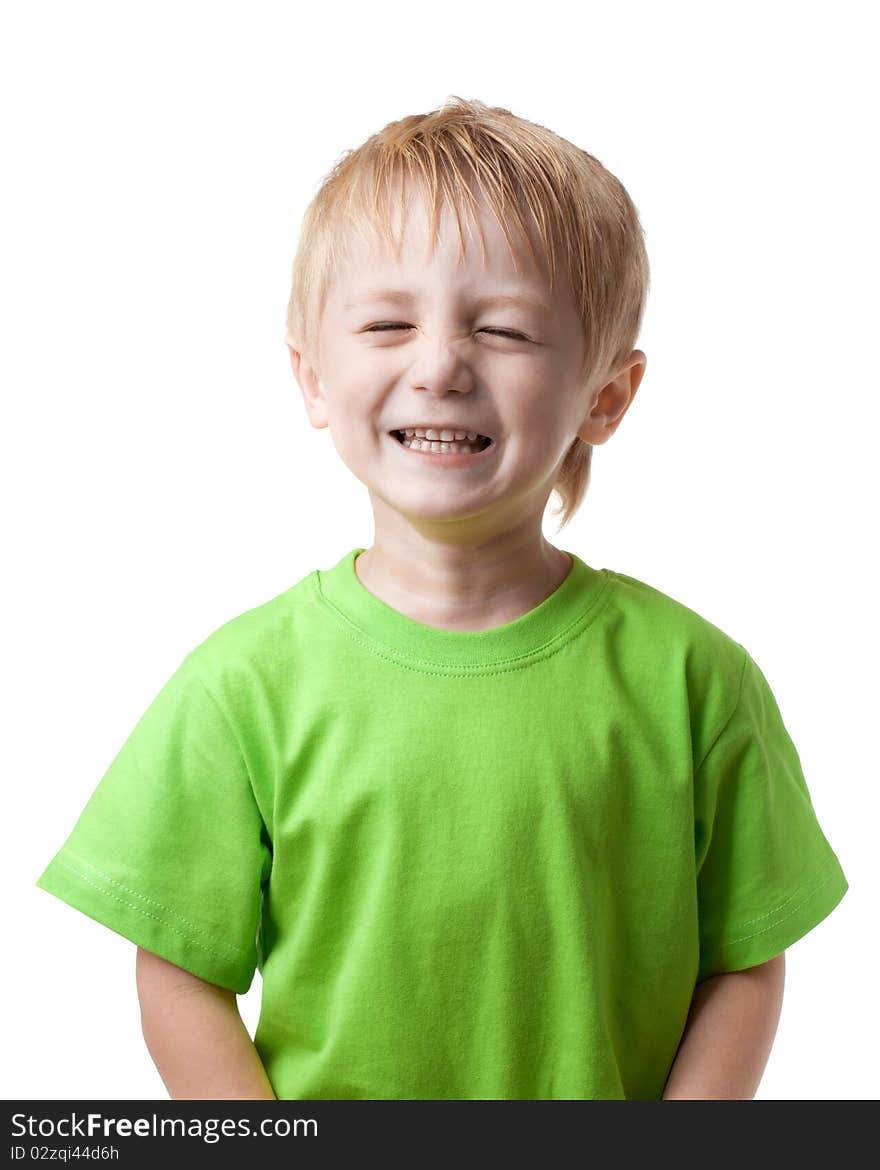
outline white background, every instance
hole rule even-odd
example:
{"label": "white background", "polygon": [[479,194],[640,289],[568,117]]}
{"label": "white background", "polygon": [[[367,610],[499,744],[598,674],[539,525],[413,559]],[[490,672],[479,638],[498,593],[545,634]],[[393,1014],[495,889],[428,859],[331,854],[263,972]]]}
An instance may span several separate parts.
{"label": "white background", "polygon": [[[356,5],[30,0],[4,4],[0,40],[3,129],[2,250],[3,536],[4,898],[4,1099],[162,1099],[168,1097],[141,1038],[132,944],[33,885],[137,720],[186,652],[222,623],[373,539],[367,492],[336,456],[328,431],[311,429],[282,344],[289,273],[303,211],[335,159],[392,119],[434,108],[452,94],[506,107],[575,141],[621,178],[641,213],[653,284],[641,339],[649,364],[635,403],[613,440],[595,451],[592,487],[577,517],[558,537],[548,509],[546,537],[594,565],[632,574],[682,601],[744,643],[768,677],[803,763],[816,811],[852,887],[830,916],[788,951],[786,996],[760,1099],[877,1098],[877,828],[877,269],[876,94],[868,3],[473,3]],[[252,1035],[259,1008],[260,976],[239,1004]]]}

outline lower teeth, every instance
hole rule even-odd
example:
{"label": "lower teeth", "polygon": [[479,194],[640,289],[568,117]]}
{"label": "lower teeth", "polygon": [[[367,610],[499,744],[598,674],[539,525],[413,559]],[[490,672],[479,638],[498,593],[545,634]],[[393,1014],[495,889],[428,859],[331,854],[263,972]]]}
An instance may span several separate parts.
{"label": "lower teeth", "polygon": [[471,454],[478,453],[486,447],[482,446],[472,446],[468,443],[441,441],[434,441],[405,438],[401,440],[402,445],[412,449],[444,454]]}
{"label": "lower teeth", "polygon": [[475,451],[470,445],[451,442],[431,441],[422,441],[416,440],[404,440],[403,445],[414,449],[439,453],[456,454],[471,454]]}

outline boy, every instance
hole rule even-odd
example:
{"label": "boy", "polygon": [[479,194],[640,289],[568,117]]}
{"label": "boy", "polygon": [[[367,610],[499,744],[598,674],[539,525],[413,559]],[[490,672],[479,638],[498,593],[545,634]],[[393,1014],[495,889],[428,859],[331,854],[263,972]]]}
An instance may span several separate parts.
{"label": "boy", "polygon": [[[144,1038],[172,1097],[315,1099],[640,1099],[754,1096],[770,1049],[781,1005],[784,950],[831,913],[849,885],[816,819],[797,754],[763,673],[742,645],[685,606],[629,575],[594,567],[543,538],[542,519],[552,489],[561,496],[566,524],[587,490],[591,449],[614,434],[640,385],[647,359],[635,348],[649,281],[638,213],[618,180],[581,149],[509,111],[455,98],[438,110],[392,123],[338,163],[307,210],[294,270],[286,340],[311,425],[328,428],[340,457],[369,490],[376,539],[219,628],[188,654],[140,720],[37,884],[135,942]],[[263,982],[261,1014],[253,1043],[235,1007],[259,967]]]}

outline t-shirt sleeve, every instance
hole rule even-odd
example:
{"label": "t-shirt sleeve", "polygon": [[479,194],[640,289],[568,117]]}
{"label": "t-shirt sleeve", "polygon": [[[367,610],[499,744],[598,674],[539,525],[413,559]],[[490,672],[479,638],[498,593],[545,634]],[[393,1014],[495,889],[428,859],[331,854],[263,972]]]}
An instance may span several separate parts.
{"label": "t-shirt sleeve", "polygon": [[695,835],[700,955],[698,982],[714,974],[743,969],[768,961],[809,932],[833,910],[848,889],[847,879],[817,820],[798,755],[763,672],[742,647],[744,657],[738,699],[730,716],[695,772]]}
{"label": "t-shirt sleeve", "polygon": [[250,987],[259,957],[262,892],[271,868],[271,845],[235,730],[200,674],[190,653],[146,710],[92,794],[68,838],[35,884],[144,948],[210,982],[243,994]]}

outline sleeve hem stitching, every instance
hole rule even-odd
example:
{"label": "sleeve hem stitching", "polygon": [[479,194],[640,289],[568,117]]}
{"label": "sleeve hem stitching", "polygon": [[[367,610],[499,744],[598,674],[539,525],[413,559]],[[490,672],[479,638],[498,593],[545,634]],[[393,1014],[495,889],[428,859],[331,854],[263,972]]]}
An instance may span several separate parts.
{"label": "sleeve hem stitching", "polygon": [[174,911],[128,887],[107,875],[83,859],[77,857],[75,860],[93,870],[95,875],[109,885],[116,886],[130,896],[138,898],[162,911],[166,917],[162,918],[142,907],[124,899],[72,865],[61,856],[56,856],[56,863],[75,874],[82,880],[106,896],[112,898],[143,916],[158,922],[199,948],[226,962],[237,962],[248,957],[240,949],[220,951],[177,927],[167,920],[168,914],[176,917],[189,928],[191,933],[207,935],[205,931]]}
{"label": "sleeve hem stitching", "polygon": [[[831,867],[825,879],[811,889],[809,893],[782,917],[775,920],[768,926],[747,935],[715,944],[712,950],[721,950],[739,943],[750,940],[775,928],[791,918],[799,910],[808,903],[824,888],[830,883],[837,873],[837,867]],[[791,897],[764,916],[742,924],[744,926],[754,922],[758,922],[768,917],[778,914],[779,910],[783,909],[799,891],[796,891]]]}

